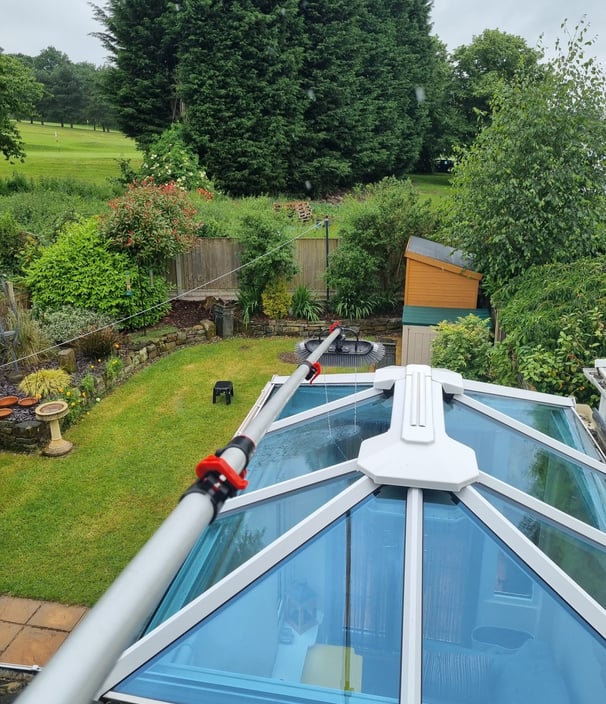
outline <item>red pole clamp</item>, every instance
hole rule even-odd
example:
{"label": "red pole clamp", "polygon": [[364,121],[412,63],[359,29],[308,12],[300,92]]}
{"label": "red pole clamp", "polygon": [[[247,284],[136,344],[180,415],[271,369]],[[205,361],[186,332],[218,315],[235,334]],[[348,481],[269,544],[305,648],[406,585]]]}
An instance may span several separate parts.
{"label": "red pole clamp", "polygon": [[216,472],[224,476],[228,483],[236,490],[243,490],[248,486],[248,482],[245,478],[246,472],[245,468],[240,475],[222,458],[215,455],[210,455],[200,461],[196,467],[196,474],[201,480],[210,472]]}
{"label": "red pole clamp", "polygon": [[322,370],[319,362],[309,363],[309,372],[307,376],[306,375],[306,380],[308,380],[310,384],[320,375]]}
{"label": "red pole clamp", "polygon": [[341,326],[341,325],[340,321],[334,321],[329,327],[329,333],[333,333],[336,328]]}

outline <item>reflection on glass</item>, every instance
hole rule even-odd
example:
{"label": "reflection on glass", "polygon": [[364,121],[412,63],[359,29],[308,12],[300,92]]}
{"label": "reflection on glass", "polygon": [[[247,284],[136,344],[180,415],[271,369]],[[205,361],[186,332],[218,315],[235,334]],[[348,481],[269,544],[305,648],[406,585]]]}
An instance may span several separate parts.
{"label": "reflection on glass", "polygon": [[150,631],[273,541],[293,526],[336,495],[354,481],[358,476],[349,476],[281,496],[232,513],[220,514],[217,518],[199,538],[164,597],[146,630]]}
{"label": "reflection on glass", "polygon": [[[544,702],[567,704],[596,704],[596,692],[604,693],[606,666],[606,642],[571,610],[566,603],[462,506],[442,501],[425,505],[425,529],[423,599],[423,701],[439,704],[486,702],[501,704]],[[509,565],[517,571],[513,593],[495,592],[495,583],[502,565]],[[519,597],[515,592],[525,583],[531,586],[532,599]]]}
{"label": "reflection on glass", "polygon": [[403,489],[383,488],[337,521],[217,611],[116,687],[116,691],[182,704],[196,704],[207,701],[217,704],[261,702],[349,702],[364,694],[363,701],[398,701],[400,677],[405,505]]}
{"label": "reflection on glass", "polygon": [[462,442],[475,450],[480,469],[545,502],[595,527],[603,528],[606,524],[606,514],[604,508],[606,493],[606,478],[596,471],[575,462],[512,429],[456,402],[444,405],[446,431],[451,437]]}
{"label": "reflection on glass", "polygon": [[[308,410],[366,389],[370,387],[370,383],[360,384],[351,383],[345,384],[340,384],[328,383],[324,384],[316,382],[316,384],[303,385],[299,386],[294,394],[285,406],[277,418],[284,418]],[[273,395],[277,389],[271,391]]]}
{"label": "reflection on glass", "polygon": [[605,548],[526,508],[514,503],[483,488],[478,487],[483,496],[505,515],[514,525],[568,574],[598,602],[606,609],[606,552]]}
{"label": "reflection on glass", "polygon": [[260,443],[248,466],[249,491],[292,478],[357,457],[361,443],[364,439],[388,431],[391,416],[392,399],[379,396],[374,398],[322,416],[267,434]]}
{"label": "reflection on glass", "polygon": [[579,419],[571,408],[539,403],[529,400],[476,392],[466,392],[465,395],[475,399],[486,405],[511,417],[555,439],[583,452],[596,459],[601,459],[600,455],[586,433],[579,426]]}

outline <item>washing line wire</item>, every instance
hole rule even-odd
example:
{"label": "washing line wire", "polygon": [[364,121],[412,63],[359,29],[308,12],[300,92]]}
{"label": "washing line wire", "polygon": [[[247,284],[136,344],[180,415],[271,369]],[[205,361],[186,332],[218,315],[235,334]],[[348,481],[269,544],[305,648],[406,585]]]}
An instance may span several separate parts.
{"label": "washing line wire", "polygon": [[0,364],[0,370],[31,358],[50,352],[63,346],[69,345],[97,332],[114,327],[155,309],[180,299],[199,290],[255,264],[259,261],[316,229],[322,225],[322,220],[297,235],[277,245],[251,260],[237,267],[180,294],[120,319],[99,327],[77,336],[21,357],[6,363]]}

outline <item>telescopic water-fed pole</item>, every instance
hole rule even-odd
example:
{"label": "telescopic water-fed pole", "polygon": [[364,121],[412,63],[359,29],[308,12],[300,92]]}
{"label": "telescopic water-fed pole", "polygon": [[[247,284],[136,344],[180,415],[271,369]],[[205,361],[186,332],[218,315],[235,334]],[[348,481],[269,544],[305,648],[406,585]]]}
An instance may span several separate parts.
{"label": "telescopic water-fed pole", "polygon": [[[90,704],[123,651],[135,640],[201,533],[213,520],[227,498],[246,487],[246,467],[257,445],[303,380],[312,381],[321,371],[319,361],[334,343],[345,338],[339,324],[334,324],[325,338],[321,340],[246,427],[243,434],[234,437],[225,448],[202,460],[196,468],[198,478],[173,511],[68,638],[48,664],[32,681],[18,698],[18,704]],[[359,365],[376,358],[365,351],[357,356]]]}

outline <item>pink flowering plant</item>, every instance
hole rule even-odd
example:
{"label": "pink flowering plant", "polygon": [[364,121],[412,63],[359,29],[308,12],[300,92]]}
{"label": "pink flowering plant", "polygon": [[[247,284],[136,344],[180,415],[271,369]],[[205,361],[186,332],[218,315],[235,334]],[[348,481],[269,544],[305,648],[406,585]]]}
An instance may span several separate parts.
{"label": "pink flowering plant", "polygon": [[171,258],[192,248],[201,231],[202,223],[198,220],[197,213],[186,192],[173,182],[158,185],[150,178],[142,181],[132,183],[125,194],[109,202],[110,212],[101,218],[100,229],[103,236],[108,240],[111,247],[124,252],[135,260],[137,264],[152,268],[160,268]]}

